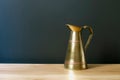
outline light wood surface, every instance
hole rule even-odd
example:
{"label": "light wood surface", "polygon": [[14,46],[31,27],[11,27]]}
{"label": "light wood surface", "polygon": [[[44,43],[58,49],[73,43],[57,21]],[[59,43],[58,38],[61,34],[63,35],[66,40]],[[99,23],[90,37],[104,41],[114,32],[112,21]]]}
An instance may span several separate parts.
{"label": "light wood surface", "polygon": [[89,68],[85,70],[74,71],[70,70],[64,69],[64,65],[62,64],[0,64],[0,80],[120,80],[120,64],[89,64],[88,66]]}

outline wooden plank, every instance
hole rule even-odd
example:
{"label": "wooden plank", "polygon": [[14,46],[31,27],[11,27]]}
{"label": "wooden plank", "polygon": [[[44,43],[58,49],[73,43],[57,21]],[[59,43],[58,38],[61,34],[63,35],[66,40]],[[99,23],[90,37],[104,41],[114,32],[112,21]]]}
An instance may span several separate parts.
{"label": "wooden plank", "polygon": [[88,66],[89,68],[85,70],[82,70],[76,71],[64,69],[64,65],[62,64],[0,64],[0,80],[120,80],[120,64],[89,64]]}

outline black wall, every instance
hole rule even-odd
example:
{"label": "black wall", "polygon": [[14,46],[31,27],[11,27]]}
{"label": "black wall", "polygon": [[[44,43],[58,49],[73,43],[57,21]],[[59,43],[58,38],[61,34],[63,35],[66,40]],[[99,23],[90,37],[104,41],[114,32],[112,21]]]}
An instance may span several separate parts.
{"label": "black wall", "polygon": [[[120,0],[0,0],[0,62],[3,63],[15,63],[63,63],[66,53],[67,44],[69,37],[69,29],[64,24],[68,23],[80,26],[83,25],[91,25],[94,31],[94,35],[91,44],[88,49],[86,54],[87,62],[90,63],[120,63]],[[87,36],[87,35],[86,31],[83,36]]]}

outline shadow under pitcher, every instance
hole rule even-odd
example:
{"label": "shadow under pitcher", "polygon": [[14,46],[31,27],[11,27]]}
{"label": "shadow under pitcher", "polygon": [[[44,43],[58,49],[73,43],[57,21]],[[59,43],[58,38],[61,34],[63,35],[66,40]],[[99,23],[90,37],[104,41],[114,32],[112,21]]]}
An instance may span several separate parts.
{"label": "shadow under pitcher", "polygon": [[[69,39],[67,51],[65,60],[64,65],[65,68],[67,69],[76,70],[80,70],[87,69],[87,64],[85,58],[85,54],[83,53],[85,53],[88,46],[91,40],[93,35],[93,31],[91,27],[87,26],[78,27],[78,26],[67,24],[67,25],[70,29],[71,30],[70,34],[70,38]],[[84,30],[85,29],[89,30],[90,34],[86,43],[84,47],[83,46],[82,38],[81,34],[82,30]]]}

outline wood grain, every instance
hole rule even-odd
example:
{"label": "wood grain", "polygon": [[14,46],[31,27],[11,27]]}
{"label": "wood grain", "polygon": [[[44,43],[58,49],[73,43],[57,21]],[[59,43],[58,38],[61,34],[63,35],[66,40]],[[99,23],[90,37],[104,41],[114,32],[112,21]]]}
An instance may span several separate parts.
{"label": "wood grain", "polygon": [[70,70],[64,69],[64,65],[62,64],[0,64],[0,80],[120,80],[120,64],[89,64],[88,66],[89,68],[85,70],[74,71]]}

